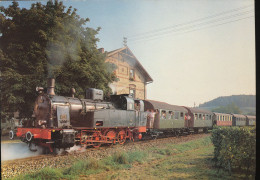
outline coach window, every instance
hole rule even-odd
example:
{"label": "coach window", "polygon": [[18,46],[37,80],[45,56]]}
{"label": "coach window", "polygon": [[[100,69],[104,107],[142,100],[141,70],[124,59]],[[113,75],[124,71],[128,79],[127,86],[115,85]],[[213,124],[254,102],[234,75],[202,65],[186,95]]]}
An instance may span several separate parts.
{"label": "coach window", "polygon": [[205,114],[203,114],[203,120],[205,120]]}
{"label": "coach window", "polygon": [[202,119],[202,115],[200,113],[199,115],[199,119],[201,120]]}
{"label": "coach window", "polygon": [[168,113],[168,119],[173,119],[173,113],[174,112],[170,111]]}
{"label": "coach window", "polygon": [[198,118],[198,114],[194,114],[196,115],[194,116],[196,121]]}
{"label": "coach window", "polygon": [[175,119],[178,119],[179,117],[179,112],[175,112],[175,116],[174,114]]}
{"label": "coach window", "polygon": [[182,111],[180,114],[181,119],[183,119],[184,115],[184,113]]}
{"label": "coach window", "polygon": [[161,117],[162,119],[166,119],[166,112],[167,111],[163,110],[161,112]]}

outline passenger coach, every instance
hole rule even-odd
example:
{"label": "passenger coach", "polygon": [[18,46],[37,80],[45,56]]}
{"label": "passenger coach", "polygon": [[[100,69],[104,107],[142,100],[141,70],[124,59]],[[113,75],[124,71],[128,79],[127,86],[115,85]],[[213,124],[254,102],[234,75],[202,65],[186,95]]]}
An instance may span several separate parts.
{"label": "passenger coach", "polygon": [[197,132],[201,129],[203,129],[203,132],[207,132],[209,130],[207,129],[212,129],[213,123],[212,125],[212,121],[213,113],[212,112],[204,109],[194,108],[189,108],[184,106],[188,111],[186,125],[188,127],[191,129],[194,129],[195,132]]}
{"label": "passenger coach", "polygon": [[247,119],[246,124],[248,126],[252,126],[256,125],[256,116],[254,116],[246,115],[246,121]]}
{"label": "passenger coach", "polygon": [[213,115],[213,125],[222,126],[232,126],[232,115],[230,114],[222,113],[218,113],[214,112]]}
{"label": "passenger coach", "polygon": [[164,131],[165,132],[170,131],[174,134],[178,134],[183,132],[187,130],[187,127],[185,121],[185,115],[188,111],[184,107],[173,105],[167,103],[151,100],[144,100],[144,111],[148,112],[147,117],[148,117],[147,124],[147,129],[148,129],[152,132]]}
{"label": "passenger coach", "polygon": [[246,120],[247,122],[246,117],[245,115],[237,114],[232,114],[232,126],[246,126]]}

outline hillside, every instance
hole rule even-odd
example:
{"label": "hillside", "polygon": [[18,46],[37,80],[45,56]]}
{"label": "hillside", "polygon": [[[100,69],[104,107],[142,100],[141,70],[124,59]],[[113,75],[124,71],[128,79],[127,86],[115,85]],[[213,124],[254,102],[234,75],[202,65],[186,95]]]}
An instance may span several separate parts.
{"label": "hillside", "polygon": [[200,108],[209,109],[209,110],[222,106],[226,106],[233,103],[241,109],[243,114],[255,114],[256,112],[256,96],[254,95],[234,95],[230,96],[222,96],[212,100],[199,105]]}

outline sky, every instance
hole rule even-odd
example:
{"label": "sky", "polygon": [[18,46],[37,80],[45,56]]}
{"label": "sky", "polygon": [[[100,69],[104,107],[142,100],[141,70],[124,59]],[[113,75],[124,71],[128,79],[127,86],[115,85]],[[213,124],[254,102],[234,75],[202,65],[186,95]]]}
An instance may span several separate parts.
{"label": "sky", "polygon": [[[93,28],[102,27],[97,37],[101,40],[97,44],[98,48],[104,48],[107,52],[123,47],[123,37],[127,37],[127,45],[153,79],[152,83],[147,85],[147,99],[151,99],[165,102],[176,105],[192,106],[204,103],[220,96],[224,96],[244,94],[249,95],[255,95],[256,91],[255,52],[255,27],[254,4],[254,0],[159,0],[72,0],[63,2],[66,7],[71,6],[76,9],[79,16],[83,18],[89,18],[90,22],[86,25]],[[20,7],[29,8],[34,1],[19,1]],[[12,2],[9,1],[1,1],[0,6],[8,7]],[[41,1],[43,5],[48,1]]]}

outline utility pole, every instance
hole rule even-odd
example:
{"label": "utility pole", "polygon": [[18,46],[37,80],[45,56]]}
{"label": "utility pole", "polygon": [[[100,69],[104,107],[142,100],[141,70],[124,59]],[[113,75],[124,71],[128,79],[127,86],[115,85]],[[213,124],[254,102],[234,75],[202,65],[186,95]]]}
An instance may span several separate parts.
{"label": "utility pole", "polygon": [[194,109],[195,107],[195,101],[194,103]]}
{"label": "utility pole", "polygon": [[127,44],[127,38],[125,37],[123,37],[123,44],[126,48]]}

